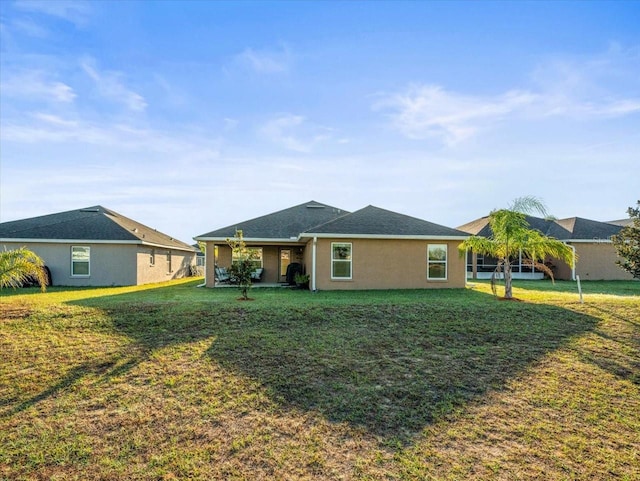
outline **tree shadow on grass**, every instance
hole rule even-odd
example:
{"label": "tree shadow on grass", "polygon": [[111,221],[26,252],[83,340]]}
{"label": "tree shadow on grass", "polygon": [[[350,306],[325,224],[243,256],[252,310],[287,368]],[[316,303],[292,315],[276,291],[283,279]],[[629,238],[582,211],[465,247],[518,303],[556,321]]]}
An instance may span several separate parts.
{"label": "tree shadow on grass", "polygon": [[[104,377],[116,369],[121,375],[146,359],[154,349],[209,338],[215,339],[204,355],[231,371],[255,380],[269,392],[271,399],[288,409],[316,412],[333,422],[345,423],[364,429],[388,442],[408,443],[427,425],[457,408],[493,390],[504,388],[507,382],[548,353],[561,347],[570,339],[593,329],[598,319],[550,305],[496,302],[488,295],[473,291],[462,291],[457,295],[429,293],[413,302],[399,301],[391,294],[388,302],[381,301],[344,304],[283,302],[280,306],[249,303],[192,304],[144,302],[135,294],[123,294],[104,308],[116,330],[134,340],[139,354],[125,362],[101,367]],[[81,364],[56,384],[18,406],[23,409],[72,384],[98,368]],[[103,305],[99,298],[72,302],[87,307]]]}
{"label": "tree shadow on grass", "polygon": [[259,381],[281,405],[296,409],[318,412],[333,422],[346,422],[393,442],[407,443],[429,423],[491,390],[503,388],[508,381],[547,353],[559,348],[571,338],[594,328],[597,319],[557,307],[522,303],[497,303],[487,297],[485,305],[439,305],[435,304],[328,307],[260,313],[259,318],[238,315],[232,322],[223,326],[206,354],[228,368]]}
{"label": "tree shadow on grass", "polygon": [[72,367],[53,384],[47,387],[39,393],[20,401],[18,396],[9,397],[4,399],[0,399],[0,417],[10,417],[27,409],[70,388],[87,377],[95,377],[102,381],[123,375],[139,363],[142,357],[147,357],[148,353],[138,353],[133,355],[129,353],[119,353],[81,363]]}
{"label": "tree shadow on grass", "polygon": [[640,386],[640,308],[630,305],[628,310],[620,309],[614,310],[606,306],[592,306],[593,311],[601,313],[602,319],[607,319],[607,330],[598,327],[592,332],[601,339],[598,343],[583,350],[581,354],[583,360],[591,363],[603,370],[623,380],[627,380]]}

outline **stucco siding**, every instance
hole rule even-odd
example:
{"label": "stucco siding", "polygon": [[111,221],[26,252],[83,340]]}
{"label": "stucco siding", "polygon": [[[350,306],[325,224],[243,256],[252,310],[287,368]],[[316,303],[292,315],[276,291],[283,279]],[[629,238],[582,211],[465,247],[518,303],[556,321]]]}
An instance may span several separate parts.
{"label": "stucco siding", "polygon": [[[619,259],[613,245],[607,242],[579,242],[569,244],[575,247],[578,258],[576,265],[576,275],[580,276],[580,280],[631,280],[632,276],[614,263]],[[563,262],[558,262],[556,268],[556,278],[563,280],[571,280],[572,276],[571,269],[568,265]]]}
{"label": "stucco siding", "polygon": [[263,270],[262,282],[271,283],[275,283],[279,282],[279,246],[262,246],[263,264]]}
{"label": "stucco siding", "polygon": [[[190,266],[195,265],[195,253],[191,253],[183,251],[171,250],[164,248],[154,248],[146,246],[138,246],[137,253],[137,284],[143,284],[159,282],[185,277],[190,274]],[[151,263],[151,255],[154,251],[154,264]],[[169,263],[168,256],[170,252],[171,259]]]}
{"label": "stucco siding", "polygon": [[[41,257],[51,272],[53,285],[62,286],[107,286],[136,285],[136,257],[137,245],[93,244],[89,242],[79,242],[72,244],[44,243],[2,243],[8,249],[15,249],[23,246],[33,251]],[[90,247],[90,276],[71,276],[71,250],[72,246]]]}
{"label": "stucco siding", "polygon": [[[464,257],[459,257],[458,248],[460,241],[375,239],[318,239],[317,248],[317,257],[316,288],[320,290],[392,289],[461,288],[465,287],[466,269]],[[348,280],[331,279],[331,242],[350,242],[352,246],[352,278]],[[427,244],[447,244],[447,280],[427,280]]]}

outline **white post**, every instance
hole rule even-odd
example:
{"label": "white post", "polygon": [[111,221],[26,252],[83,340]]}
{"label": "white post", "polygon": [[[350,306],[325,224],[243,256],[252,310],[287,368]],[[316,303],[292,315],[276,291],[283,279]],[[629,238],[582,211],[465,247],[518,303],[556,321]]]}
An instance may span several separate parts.
{"label": "white post", "polygon": [[314,237],[312,243],[312,269],[311,284],[311,288],[312,292],[316,292],[316,257],[317,241],[317,237]]}
{"label": "white post", "polygon": [[580,279],[579,275],[577,276],[576,277],[579,294],[580,303],[583,304],[583,298],[581,286]]}

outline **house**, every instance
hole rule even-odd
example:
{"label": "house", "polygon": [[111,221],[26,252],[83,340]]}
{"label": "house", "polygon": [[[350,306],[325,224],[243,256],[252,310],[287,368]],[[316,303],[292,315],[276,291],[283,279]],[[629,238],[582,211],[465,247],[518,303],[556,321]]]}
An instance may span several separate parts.
{"label": "house", "polygon": [[296,263],[310,277],[310,290],[395,289],[465,287],[465,260],[459,256],[458,246],[469,235],[457,230],[372,206],[351,213],[313,200],[287,209],[219,229],[194,238],[206,243],[206,286],[215,287],[215,267],[230,267],[233,261],[233,254],[225,240],[234,237],[236,230],[242,230],[246,245],[254,250],[256,267],[263,269],[263,282],[285,282],[290,263]]}
{"label": "house", "polygon": [[70,286],[111,286],[138,285],[174,279],[190,275],[196,256],[195,249],[189,245],[101,206],[95,206],[86,208],[20,220],[0,223],[0,247],[8,249],[26,247],[40,256],[50,271],[53,285]]}
{"label": "house", "polygon": [[[633,277],[615,264],[618,257],[610,238],[621,230],[622,226],[576,217],[561,219],[544,219],[532,216],[525,216],[531,228],[565,243],[571,247],[577,260],[573,269],[564,262],[557,259],[548,259],[546,263],[552,267],[555,279],[568,280],[575,280],[577,275],[582,280],[629,280]],[[469,252],[467,258],[467,276],[475,279],[488,278],[496,267],[496,260]],[[488,237],[492,234],[488,217],[483,217],[458,227],[458,229],[473,235]],[[522,259],[518,259],[513,266],[513,278],[530,279],[543,279],[543,273],[522,264]]]}

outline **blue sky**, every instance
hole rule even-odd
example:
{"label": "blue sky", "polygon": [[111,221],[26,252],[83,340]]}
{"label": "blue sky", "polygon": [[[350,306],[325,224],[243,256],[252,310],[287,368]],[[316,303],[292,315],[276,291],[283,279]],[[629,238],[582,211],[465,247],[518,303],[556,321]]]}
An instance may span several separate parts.
{"label": "blue sky", "polygon": [[554,216],[610,220],[623,218],[640,197],[640,2],[206,2],[4,0],[0,1],[0,221],[6,221],[100,204],[185,241],[208,231],[314,199],[350,211],[370,204],[454,227],[508,205],[514,198],[530,194],[543,199]]}

